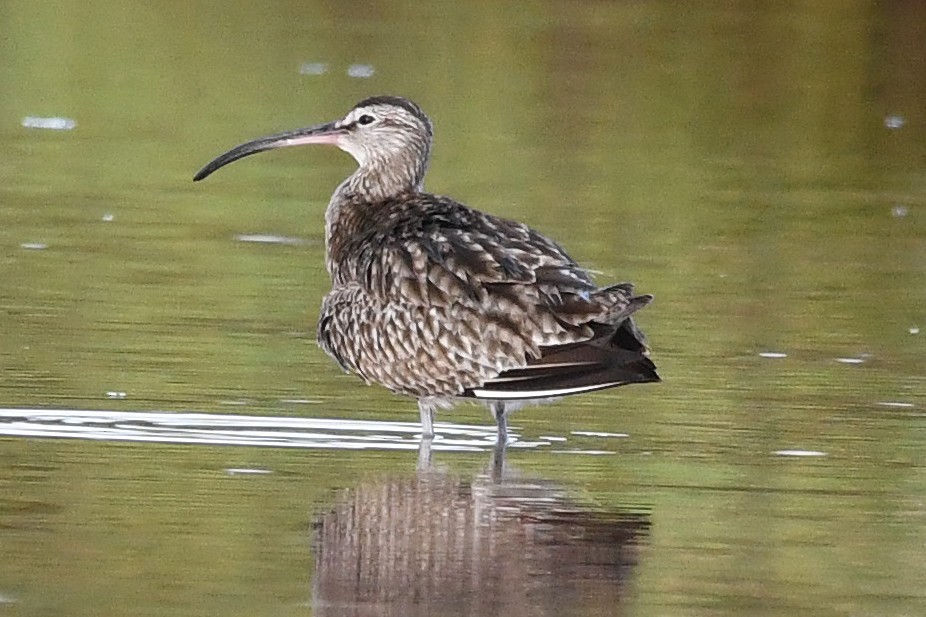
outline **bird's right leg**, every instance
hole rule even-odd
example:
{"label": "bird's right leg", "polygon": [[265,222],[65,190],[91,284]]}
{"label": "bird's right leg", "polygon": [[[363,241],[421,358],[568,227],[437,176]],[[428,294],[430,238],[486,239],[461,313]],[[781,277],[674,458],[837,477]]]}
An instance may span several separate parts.
{"label": "bird's right leg", "polygon": [[507,410],[503,401],[493,401],[490,405],[490,409],[497,423],[497,443],[503,446],[507,444],[508,440]]}
{"label": "bird's right leg", "polygon": [[498,440],[493,449],[492,462],[490,472],[491,477],[494,482],[499,483],[504,479],[506,452],[506,442]]}
{"label": "bird's right leg", "polygon": [[418,403],[422,428],[422,438],[430,439],[434,437],[434,431],[433,427],[434,415],[436,409],[434,404],[423,399],[419,399]]}

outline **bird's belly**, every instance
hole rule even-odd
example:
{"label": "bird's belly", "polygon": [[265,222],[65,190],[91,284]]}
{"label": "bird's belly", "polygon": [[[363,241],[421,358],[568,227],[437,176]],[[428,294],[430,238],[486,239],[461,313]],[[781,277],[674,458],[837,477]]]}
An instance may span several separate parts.
{"label": "bird's belly", "polygon": [[478,386],[503,371],[525,363],[526,351],[524,343],[517,336],[505,332],[496,324],[487,323],[478,311],[459,305],[429,307],[393,302],[382,302],[356,288],[334,289],[324,300],[318,326],[318,340],[321,347],[347,370],[358,374],[368,381],[380,384],[396,392],[416,397],[450,397],[462,394],[466,389]]}

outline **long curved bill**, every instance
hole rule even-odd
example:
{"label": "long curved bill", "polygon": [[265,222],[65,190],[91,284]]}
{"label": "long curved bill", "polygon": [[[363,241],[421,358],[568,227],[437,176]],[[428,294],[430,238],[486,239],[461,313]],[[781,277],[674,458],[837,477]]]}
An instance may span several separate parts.
{"label": "long curved bill", "polygon": [[202,180],[223,166],[250,155],[269,150],[284,147],[311,144],[329,144],[336,145],[340,136],[344,134],[344,129],[335,122],[329,123],[297,129],[260,138],[244,143],[218,156],[203,167],[193,178],[193,182]]}

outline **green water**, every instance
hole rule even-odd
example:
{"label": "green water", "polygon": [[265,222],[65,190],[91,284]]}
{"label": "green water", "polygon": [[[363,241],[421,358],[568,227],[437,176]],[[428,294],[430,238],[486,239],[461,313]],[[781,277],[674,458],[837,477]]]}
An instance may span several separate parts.
{"label": "green water", "polygon": [[[558,239],[604,283],[629,279],[657,299],[640,317],[665,382],[569,399],[514,416],[523,440],[566,439],[508,453],[512,473],[554,484],[591,512],[642,512],[648,526],[615,598],[592,593],[557,614],[904,616],[926,614],[926,9],[915,3],[706,3],[699,8],[670,2],[432,3],[37,3],[12,0],[0,7],[0,408],[192,412],[399,422],[417,420],[414,404],[344,375],[314,344],[315,316],[329,282],[323,268],[323,209],[332,190],[354,165],[346,154],[319,148],[270,153],[242,161],[194,186],[191,175],[215,155],[247,138],[336,118],[367,94],[400,93],[419,101],[436,123],[436,144],[427,189],[526,223]],[[10,437],[0,439],[0,615],[328,615],[312,582],[318,566],[317,521],[373,487],[405,482],[416,475],[415,452],[384,449],[248,447]],[[466,493],[492,456],[487,452],[435,452],[439,472]],[[29,116],[71,118],[74,130],[24,128]],[[483,409],[467,407],[438,419],[469,424],[490,422]],[[294,238],[286,245],[241,241],[246,233]],[[574,431],[618,433],[628,437],[577,436]],[[237,468],[270,471],[252,475],[227,472]],[[790,449],[822,456],[787,456]]]}

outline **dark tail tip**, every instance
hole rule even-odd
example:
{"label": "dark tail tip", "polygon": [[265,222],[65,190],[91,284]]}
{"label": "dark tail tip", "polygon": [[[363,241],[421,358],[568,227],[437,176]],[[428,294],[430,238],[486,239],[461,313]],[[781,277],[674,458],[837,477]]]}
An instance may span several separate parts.
{"label": "dark tail tip", "polygon": [[657,382],[663,381],[658,373],[656,365],[647,357],[641,355],[636,361],[627,364],[622,367],[624,370],[632,372],[635,375],[633,381],[638,383]]}

